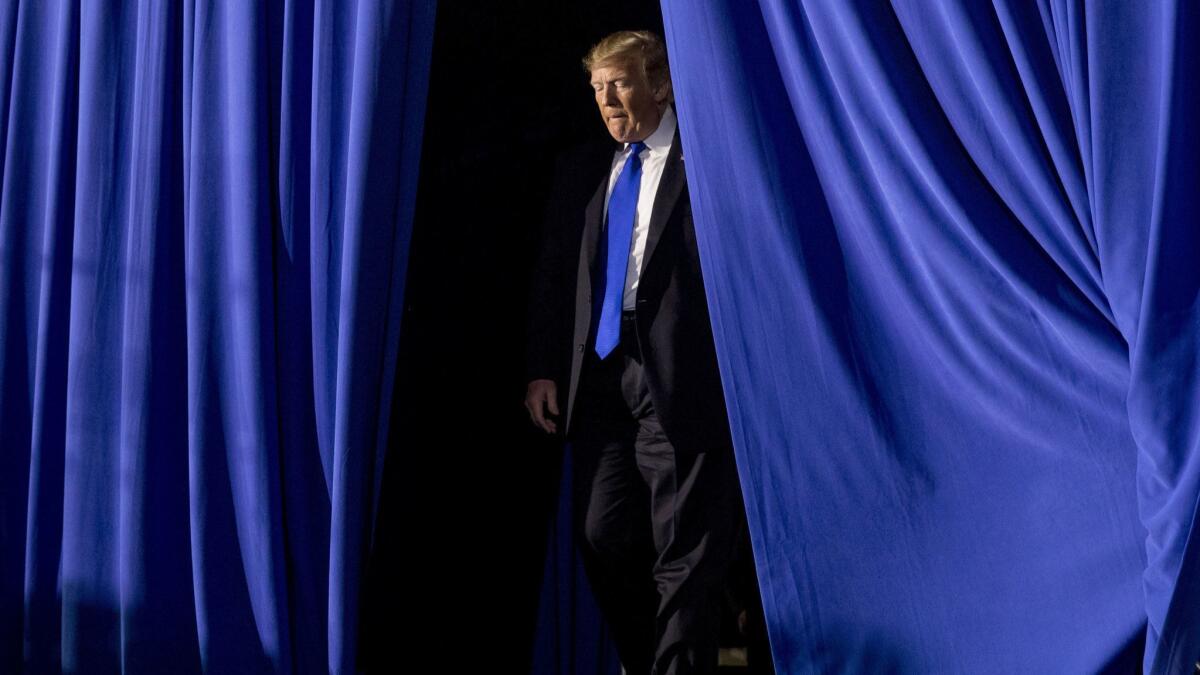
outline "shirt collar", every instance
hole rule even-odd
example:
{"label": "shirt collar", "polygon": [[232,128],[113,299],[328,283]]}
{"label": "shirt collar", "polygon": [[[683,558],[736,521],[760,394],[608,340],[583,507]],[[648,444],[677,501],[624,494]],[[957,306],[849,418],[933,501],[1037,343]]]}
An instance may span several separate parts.
{"label": "shirt collar", "polygon": [[[669,104],[665,109],[657,129],[643,141],[650,152],[669,150],[674,138],[677,125],[676,115]],[[624,144],[623,152],[628,150],[630,144]]]}

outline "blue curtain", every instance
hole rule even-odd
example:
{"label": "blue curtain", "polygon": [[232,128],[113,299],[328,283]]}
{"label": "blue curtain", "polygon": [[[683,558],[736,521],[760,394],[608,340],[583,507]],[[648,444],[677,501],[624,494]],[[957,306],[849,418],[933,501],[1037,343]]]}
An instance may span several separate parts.
{"label": "blue curtain", "polygon": [[432,39],[434,0],[275,2],[7,2],[0,4],[0,443],[0,672],[344,672],[353,670],[360,589],[385,445]]}
{"label": "blue curtain", "polygon": [[1200,653],[1200,357],[1200,4],[1186,0],[1135,2],[920,0],[662,0],[701,255],[774,654],[780,672],[1096,672],[1106,668],[1188,674]]}
{"label": "blue curtain", "polygon": [[621,668],[615,645],[594,598],[577,547],[575,532],[572,483],[574,453],[568,443],[563,453],[561,473],[554,515],[550,522],[533,645],[531,671],[532,675],[621,675]]}

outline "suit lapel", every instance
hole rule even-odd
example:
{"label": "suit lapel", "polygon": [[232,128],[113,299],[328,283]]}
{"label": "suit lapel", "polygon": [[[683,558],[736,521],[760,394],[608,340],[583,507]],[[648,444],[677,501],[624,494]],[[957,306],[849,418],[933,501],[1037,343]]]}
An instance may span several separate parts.
{"label": "suit lapel", "polygon": [[609,172],[605,172],[604,177],[585,210],[584,245],[584,251],[589,268],[588,283],[594,278],[595,267],[600,237],[604,230],[603,221],[605,199],[610,176]]}
{"label": "suit lapel", "polygon": [[684,169],[682,161],[682,147],[680,135],[677,128],[665,162],[651,214],[642,265],[642,275],[649,267],[655,250],[670,217],[686,184]]}

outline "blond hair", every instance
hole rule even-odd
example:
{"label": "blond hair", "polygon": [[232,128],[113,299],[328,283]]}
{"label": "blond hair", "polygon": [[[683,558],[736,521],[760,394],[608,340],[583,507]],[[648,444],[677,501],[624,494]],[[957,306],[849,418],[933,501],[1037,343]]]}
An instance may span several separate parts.
{"label": "blond hair", "polygon": [[608,35],[591,48],[583,60],[584,69],[589,73],[595,69],[606,65],[621,64],[640,68],[648,83],[655,89],[670,84],[670,74],[665,43],[652,31],[621,31]]}

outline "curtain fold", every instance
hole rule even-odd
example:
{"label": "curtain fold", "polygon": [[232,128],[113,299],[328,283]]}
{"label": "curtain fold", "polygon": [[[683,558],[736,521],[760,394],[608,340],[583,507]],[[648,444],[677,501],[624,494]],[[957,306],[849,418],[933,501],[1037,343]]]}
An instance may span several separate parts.
{"label": "curtain fold", "polygon": [[1200,27],[1194,2],[1137,3],[771,0],[699,3],[662,1],[704,273],[774,654],[780,672],[1091,672],[1139,668],[1155,673],[1190,672],[1200,653],[1200,536],[1195,535],[1200,479],[1198,353],[1200,341],[1200,214],[1192,194],[1200,183],[1198,48],[1185,38]]}
{"label": "curtain fold", "polygon": [[433,0],[387,2],[143,3],[6,3],[0,10],[0,129],[4,133],[0,228],[0,670],[50,672],[61,670],[346,672],[354,669],[358,603],[386,441],[433,30]]}
{"label": "curtain fold", "polygon": [[602,617],[577,548],[573,496],[574,453],[568,443],[563,451],[554,515],[550,521],[533,644],[531,671],[534,675],[621,675],[622,669],[613,639]]}

